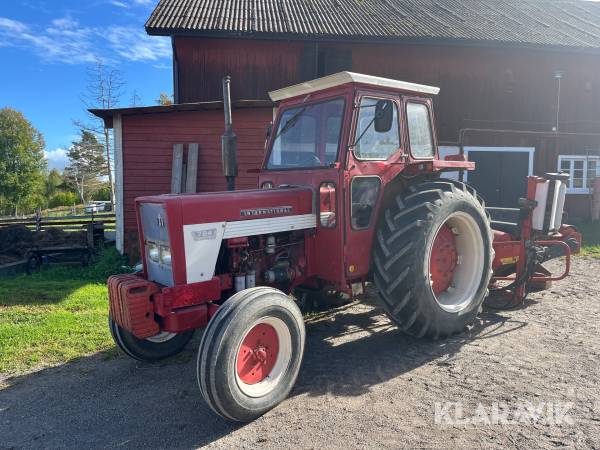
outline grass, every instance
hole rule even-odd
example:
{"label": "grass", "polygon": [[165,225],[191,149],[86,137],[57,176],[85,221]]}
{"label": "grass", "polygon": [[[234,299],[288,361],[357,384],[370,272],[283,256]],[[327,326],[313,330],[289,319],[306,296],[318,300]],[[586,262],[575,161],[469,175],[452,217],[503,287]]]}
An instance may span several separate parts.
{"label": "grass", "polygon": [[591,256],[596,258],[600,258],[600,222],[584,222],[582,223],[576,224],[577,229],[582,233],[583,237],[583,242],[582,255]]}
{"label": "grass", "polygon": [[107,325],[108,300],[105,282],[108,275],[124,271],[124,261],[113,248],[103,253],[96,264],[89,268],[59,267],[52,267],[32,276],[22,276],[0,279],[0,375],[14,375],[42,367],[59,364],[91,353],[114,348]]}
{"label": "grass", "polygon": [[[125,262],[113,248],[103,253],[96,264],[89,268],[53,267],[35,275],[0,279],[0,375],[14,375],[47,366],[60,364],[79,357],[114,348],[107,325],[108,299],[105,281],[109,275],[124,271]],[[582,254],[600,258],[600,224],[587,222],[576,225],[585,238]]]}

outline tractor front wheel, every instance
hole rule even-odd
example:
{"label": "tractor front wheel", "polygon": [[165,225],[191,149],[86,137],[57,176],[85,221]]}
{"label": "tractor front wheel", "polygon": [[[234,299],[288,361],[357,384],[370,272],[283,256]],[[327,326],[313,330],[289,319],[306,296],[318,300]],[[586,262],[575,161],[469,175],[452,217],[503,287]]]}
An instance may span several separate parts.
{"label": "tractor front wheel", "polygon": [[296,304],[283,292],[267,287],[256,287],[239,292],[226,301],[212,318],[204,334],[198,353],[197,372],[199,387],[206,402],[216,413],[229,420],[245,422],[255,419],[276,406],[287,397],[296,380],[302,360],[305,338],[305,330],[302,315]]}
{"label": "tractor front wheel", "polygon": [[446,180],[438,180],[412,186],[404,193],[398,195],[391,205],[384,209],[375,240],[373,257],[375,281],[385,310],[392,320],[405,332],[420,337],[444,337],[461,331],[474,321],[488,292],[488,286],[492,273],[493,250],[491,229],[483,202],[472,188],[462,183]]}
{"label": "tractor front wheel", "polygon": [[121,327],[109,316],[109,327],[113,339],[119,348],[132,358],[142,361],[148,362],[161,360],[176,355],[182,351],[193,336],[195,330],[191,330],[183,333],[174,333],[162,332],[155,336],[145,339],[138,338]]}

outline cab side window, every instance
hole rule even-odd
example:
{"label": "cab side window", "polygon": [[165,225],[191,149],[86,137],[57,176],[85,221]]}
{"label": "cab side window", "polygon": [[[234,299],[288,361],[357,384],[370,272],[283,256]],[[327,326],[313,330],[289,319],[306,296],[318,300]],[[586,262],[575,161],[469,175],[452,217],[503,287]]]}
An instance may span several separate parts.
{"label": "cab side window", "polygon": [[432,135],[429,111],[428,107],[424,104],[420,103],[407,103],[407,119],[411,152],[414,158],[429,158],[434,156],[435,152]]}
{"label": "cab side window", "polygon": [[361,176],[352,178],[351,185],[351,225],[354,230],[361,230],[369,228],[376,203],[378,199],[381,186],[381,181],[379,177],[375,176]]}
{"label": "cab side window", "polygon": [[366,97],[362,97],[360,105],[360,109],[355,136],[355,142],[354,153],[357,159],[372,160],[386,160],[399,149],[400,145],[398,122],[398,113],[396,104],[394,102],[393,121],[390,130],[385,132],[377,132],[374,125],[375,119],[376,106],[378,99]]}

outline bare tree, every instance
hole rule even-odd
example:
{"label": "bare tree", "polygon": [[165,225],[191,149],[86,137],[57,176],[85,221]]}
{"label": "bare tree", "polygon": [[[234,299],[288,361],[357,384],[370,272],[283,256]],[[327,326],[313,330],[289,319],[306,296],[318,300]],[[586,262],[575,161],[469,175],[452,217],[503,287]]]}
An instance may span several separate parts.
{"label": "bare tree", "polygon": [[[94,66],[88,69],[88,81],[82,101],[86,109],[107,109],[114,108],[118,106],[123,95],[124,82],[121,73],[117,70],[108,67],[99,59]],[[75,125],[84,130],[94,134],[98,140],[104,146],[105,159],[111,194],[111,203],[114,210],[114,204],[115,200],[113,174],[112,168],[114,152],[113,147],[113,143],[110,129],[106,127],[103,120],[88,112],[91,125],[79,121],[75,121]]]}
{"label": "bare tree", "polygon": [[132,107],[136,107],[141,105],[142,104],[142,100],[138,93],[136,89],[134,89],[130,100],[130,106]]}

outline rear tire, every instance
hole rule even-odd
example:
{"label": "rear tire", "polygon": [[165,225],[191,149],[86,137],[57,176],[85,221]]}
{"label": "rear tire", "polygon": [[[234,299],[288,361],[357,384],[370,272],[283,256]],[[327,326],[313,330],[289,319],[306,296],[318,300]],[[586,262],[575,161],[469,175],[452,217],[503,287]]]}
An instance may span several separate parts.
{"label": "rear tire", "polygon": [[109,327],[113,339],[119,348],[129,356],[137,360],[149,362],[161,360],[176,355],[182,351],[193,336],[195,329],[181,333],[169,333],[163,332],[156,336],[146,339],[142,339],[138,338],[121,327],[109,316]]}
{"label": "rear tire", "polygon": [[373,245],[374,279],[384,308],[389,317],[406,333],[419,337],[443,337],[462,331],[474,321],[488,292],[488,286],[492,273],[493,250],[491,229],[483,202],[477,195],[474,189],[462,183],[446,180],[439,180],[415,185],[397,196],[383,211]]}
{"label": "rear tire", "polygon": [[304,350],[305,334],[304,322],[298,306],[282,292],[268,287],[256,287],[239,292],[226,301],[212,318],[204,334],[198,353],[197,372],[199,387],[206,402],[216,413],[229,420],[247,422],[255,419],[276,406],[286,398],[294,385],[300,368]]}

